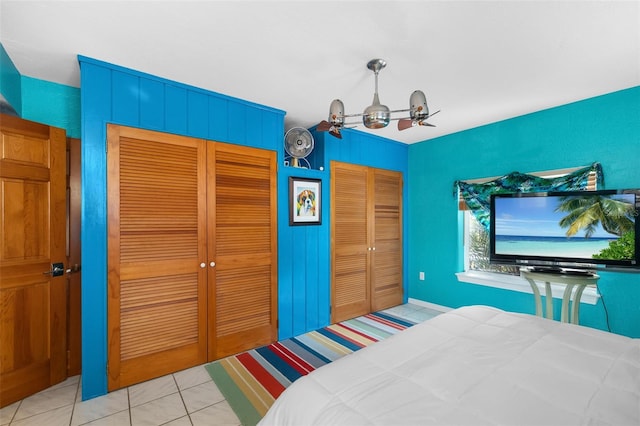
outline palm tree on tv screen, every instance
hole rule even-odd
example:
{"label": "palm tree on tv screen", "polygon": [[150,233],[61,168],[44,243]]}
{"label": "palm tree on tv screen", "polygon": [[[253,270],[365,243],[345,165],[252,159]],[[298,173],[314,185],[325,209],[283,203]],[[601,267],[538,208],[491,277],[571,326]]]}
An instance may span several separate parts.
{"label": "palm tree on tv screen", "polygon": [[634,230],[634,223],[633,219],[634,205],[623,200],[609,198],[609,196],[580,195],[578,196],[567,196],[561,197],[561,202],[556,211],[569,213],[558,222],[562,228],[568,228],[566,234],[569,238],[584,229],[586,238],[590,238],[595,231],[599,222],[605,231],[616,236],[621,236]]}

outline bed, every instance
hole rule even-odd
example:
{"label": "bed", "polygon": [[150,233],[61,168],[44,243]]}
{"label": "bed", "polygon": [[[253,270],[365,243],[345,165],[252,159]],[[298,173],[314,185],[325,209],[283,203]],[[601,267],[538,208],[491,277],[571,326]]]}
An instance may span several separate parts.
{"label": "bed", "polygon": [[530,315],[511,313],[485,306],[469,306],[447,312],[322,367],[295,381],[276,401],[258,425],[298,426],[307,425],[557,425],[589,424],[608,425],[640,425],[640,339],[634,339],[582,326],[555,321]]}

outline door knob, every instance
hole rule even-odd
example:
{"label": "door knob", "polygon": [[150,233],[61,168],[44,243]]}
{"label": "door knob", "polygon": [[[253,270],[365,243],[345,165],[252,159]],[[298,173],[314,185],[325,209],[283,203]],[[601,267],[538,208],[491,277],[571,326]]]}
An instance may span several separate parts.
{"label": "door knob", "polygon": [[210,264],[211,267],[215,267],[215,262],[211,261]]}
{"label": "door knob", "polygon": [[62,263],[53,263],[51,266],[51,270],[43,272],[44,275],[50,275],[53,277],[55,277],[63,275],[65,271],[64,268],[64,264]]}
{"label": "door knob", "polygon": [[204,262],[200,263],[200,267],[203,268],[207,267],[206,266],[206,264],[207,263]]}
{"label": "door knob", "polygon": [[80,266],[79,264],[74,264],[73,266],[67,269],[66,269],[65,273],[70,274],[80,272],[81,267]]}

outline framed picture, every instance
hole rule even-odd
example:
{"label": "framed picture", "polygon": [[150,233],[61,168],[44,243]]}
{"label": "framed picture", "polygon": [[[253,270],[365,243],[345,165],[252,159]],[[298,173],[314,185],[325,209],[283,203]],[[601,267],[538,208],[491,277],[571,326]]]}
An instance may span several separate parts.
{"label": "framed picture", "polygon": [[321,179],[309,179],[305,178],[289,177],[289,225],[317,225],[321,224]]}

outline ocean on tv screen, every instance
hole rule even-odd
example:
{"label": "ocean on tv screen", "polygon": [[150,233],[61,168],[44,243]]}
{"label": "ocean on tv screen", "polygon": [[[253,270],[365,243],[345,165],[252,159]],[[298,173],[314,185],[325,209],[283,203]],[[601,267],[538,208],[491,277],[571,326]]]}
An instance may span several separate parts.
{"label": "ocean on tv screen", "polygon": [[513,255],[573,258],[585,259],[592,258],[594,254],[598,254],[603,250],[609,247],[610,242],[618,239],[613,237],[601,238],[597,237],[593,238],[575,237],[570,238],[564,237],[544,237],[526,236],[496,235],[496,247],[495,252],[498,254]]}

